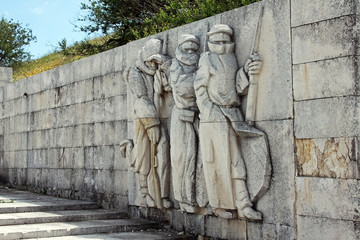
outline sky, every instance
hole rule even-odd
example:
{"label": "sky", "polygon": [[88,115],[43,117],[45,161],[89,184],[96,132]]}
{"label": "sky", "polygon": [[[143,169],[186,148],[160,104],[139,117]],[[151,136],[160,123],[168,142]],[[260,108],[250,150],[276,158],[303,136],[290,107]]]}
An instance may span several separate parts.
{"label": "sky", "polygon": [[60,41],[65,38],[68,45],[76,41],[80,41],[88,38],[88,34],[75,29],[74,24],[79,24],[77,19],[80,14],[85,14],[80,9],[81,2],[87,2],[87,0],[0,0],[0,17],[4,17],[9,20],[12,19],[16,22],[20,22],[22,26],[32,29],[33,35],[37,37],[37,42],[33,42],[25,49],[31,54],[33,59],[35,59],[54,51]]}

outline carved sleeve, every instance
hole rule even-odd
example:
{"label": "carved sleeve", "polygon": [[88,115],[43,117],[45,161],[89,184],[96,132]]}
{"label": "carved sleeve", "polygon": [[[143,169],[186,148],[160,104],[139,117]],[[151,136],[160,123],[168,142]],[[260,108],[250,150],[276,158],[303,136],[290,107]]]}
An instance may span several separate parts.
{"label": "carved sleeve", "polygon": [[146,129],[160,124],[159,117],[158,119],[158,114],[154,105],[153,99],[149,97],[147,91],[145,83],[142,74],[136,69],[132,69],[129,74],[128,85],[129,86],[134,103],[133,105],[134,113],[137,119],[141,119],[141,121],[144,125]]}
{"label": "carved sleeve", "polygon": [[242,68],[238,70],[236,77],[236,90],[239,95],[246,95],[248,90],[249,82],[248,77],[244,70],[244,68]]}

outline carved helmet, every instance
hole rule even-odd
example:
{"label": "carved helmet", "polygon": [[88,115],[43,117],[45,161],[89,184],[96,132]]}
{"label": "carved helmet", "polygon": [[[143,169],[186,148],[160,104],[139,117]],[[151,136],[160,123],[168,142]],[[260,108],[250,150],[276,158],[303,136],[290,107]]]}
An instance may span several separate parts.
{"label": "carved helmet", "polygon": [[209,37],[215,34],[218,34],[217,38],[219,38],[216,40],[221,40],[225,37],[224,34],[229,35],[226,37],[230,37],[230,39],[233,35],[233,31],[228,25],[224,24],[216,24],[218,25],[214,25],[207,34]]}

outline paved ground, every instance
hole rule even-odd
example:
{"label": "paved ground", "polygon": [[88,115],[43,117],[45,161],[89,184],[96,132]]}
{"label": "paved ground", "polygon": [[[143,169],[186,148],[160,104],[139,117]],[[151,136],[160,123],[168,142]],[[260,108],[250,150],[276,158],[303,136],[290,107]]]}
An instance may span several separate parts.
{"label": "paved ground", "polygon": [[115,210],[108,210],[100,209],[96,203],[91,202],[63,199],[19,190],[0,187],[0,239],[43,239],[66,240],[101,239],[139,239],[143,240],[148,239],[192,239],[192,236],[188,236],[184,234],[161,229],[161,223],[142,220],[128,219],[126,213]]}

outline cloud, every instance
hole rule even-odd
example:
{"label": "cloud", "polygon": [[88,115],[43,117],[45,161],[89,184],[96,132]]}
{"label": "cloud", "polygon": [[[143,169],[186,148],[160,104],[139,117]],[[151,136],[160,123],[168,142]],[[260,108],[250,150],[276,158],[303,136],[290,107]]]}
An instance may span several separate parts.
{"label": "cloud", "polygon": [[41,15],[44,11],[44,9],[40,7],[34,7],[36,8],[32,8],[29,10],[33,13],[37,15]]}

